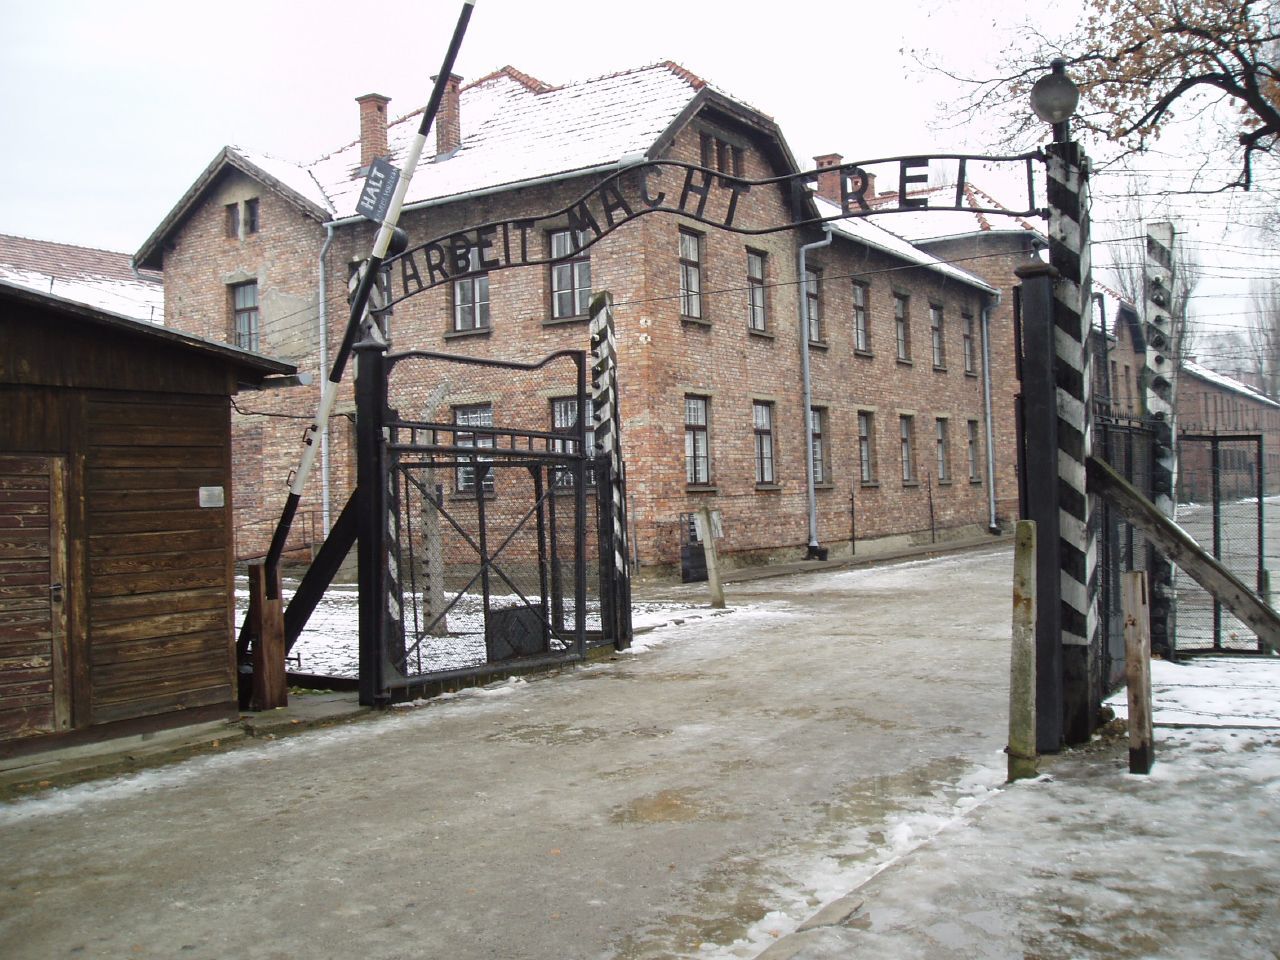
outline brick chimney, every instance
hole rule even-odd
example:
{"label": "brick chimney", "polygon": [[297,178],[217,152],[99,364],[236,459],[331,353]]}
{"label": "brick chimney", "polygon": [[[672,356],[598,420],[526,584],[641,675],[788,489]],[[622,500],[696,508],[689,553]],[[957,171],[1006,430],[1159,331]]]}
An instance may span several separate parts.
{"label": "brick chimney", "polygon": [[821,197],[837,205],[841,203],[841,175],[837,169],[842,163],[842,155],[835,153],[815,157],[814,161],[820,171],[826,170],[818,175],[817,194]]}
{"label": "brick chimney", "polygon": [[360,164],[362,168],[367,168],[375,158],[387,156],[388,152],[387,115],[386,108],[391,98],[375,93],[371,93],[355,98],[360,107]]}
{"label": "brick chimney", "polygon": [[461,146],[460,107],[460,87],[462,78],[455,74],[450,74],[447,79],[443,94],[434,123],[436,134],[436,159],[442,159],[450,155]]}

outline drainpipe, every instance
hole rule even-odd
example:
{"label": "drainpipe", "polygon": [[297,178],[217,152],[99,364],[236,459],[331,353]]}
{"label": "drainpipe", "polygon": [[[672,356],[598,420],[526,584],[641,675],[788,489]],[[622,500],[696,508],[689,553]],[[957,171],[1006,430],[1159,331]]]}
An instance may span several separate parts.
{"label": "drainpipe", "polygon": [[982,382],[986,444],[986,456],[989,521],[988,528],[990,533],[995,534],[999,532],[996,505],[994,437],[992,405],[992,383],[990,359],[990,317],[992,310],[998,306],[1003,295],[998,290],[983,307],[980,313],[982,360]]}
{"label": "drainpipe", "polygon": [[[319,309],[319,369],[321,377],[329,369],[328,346],[327,277],[326,264],[326,257],[332,243],[336,224],[332,221],[325,223],[326,236],[319,254],[318,283]],[[330,464],[328,428],[320,434],[322,528],[327,538],[331,526],[330,475]]]}
{"label": "drainpipe", "polygon": [[824,239],[799,246],[798,261],[800,336],[800,349],[802,372],[803,413],[802,417],[805,443],[808,519],[808,544],[805,559],[814,559],[818,557],[819,546],[817,526],[815,480],[813,466],[813,442],[811,426],[812,395],[809,356],[809,339],[807,309],[807,289],[805,278],[807,267],[807,251],[828,246],[832,243],[833,235],[830,225],[824,225]]}

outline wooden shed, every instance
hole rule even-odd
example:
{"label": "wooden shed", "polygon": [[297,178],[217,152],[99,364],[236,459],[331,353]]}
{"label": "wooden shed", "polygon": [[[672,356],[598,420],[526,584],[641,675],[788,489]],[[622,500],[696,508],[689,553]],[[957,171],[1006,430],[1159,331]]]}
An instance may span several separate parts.
{"label": "wooden shed", "polygon": [[0,282],[0,756],[234,715],[236,709],[231,494],[230,397],[240,388],[296,372],[290,364]]}

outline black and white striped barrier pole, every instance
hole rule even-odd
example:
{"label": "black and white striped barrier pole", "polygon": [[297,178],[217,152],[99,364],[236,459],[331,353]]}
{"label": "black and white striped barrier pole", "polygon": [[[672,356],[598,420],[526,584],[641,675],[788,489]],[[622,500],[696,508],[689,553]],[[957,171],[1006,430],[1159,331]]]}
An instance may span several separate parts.
{"label": "black and white striped barrier pole", "polygon": [[[1174,286],[1174,228],[1172,223],[1160,222],[1147,225],[1143,314],[1146,345],[1146,364],[1144,374],[1144,392],[1145,411],[1153,431],[1152,470],[1152,499],[1165,516],[1174,519],[1177,465],[1176,456],[1176,354],[1179,349],[1171,315]],[[1152,650],[1167,657],[1173,654],[1175,643],[1175,603],[1172,565],[1162,553],[1153,549],[1149,558],[1151,639]]]}
{"label": "black and white striped barrier pole", "polygon": [[476,0],[463,0],[463,6],[442,65],[415,137],[411,142],[404,165],[384,214],[380,220],[367,270],[361,276],[351,306],[347,327],[323,389],[317,413],[304,432],[302,457],[292,476],[286,501],[266,556],[268,583],[272,581],[319,447],[318,438],[323,435],[336,400],[340,384],[367,310],[370,293],[394,240],[398,246],[407,241],[397,225],[406,194],[426,143],[428,133],[438,111]]}
{"label": "black and white striped barrier pole", "polygon": [[592,399],[594,415],[595,441],[601,455],[608,460],[610,489],[609,496],[613,576],[612,599],[620,605],[614,612],[614,640],[620,649],[630,643],[629,570],[624,470],[621,449],[617,380],[616,345],[612,294],[603,291],[592,299],[589,310],[592,365]]}

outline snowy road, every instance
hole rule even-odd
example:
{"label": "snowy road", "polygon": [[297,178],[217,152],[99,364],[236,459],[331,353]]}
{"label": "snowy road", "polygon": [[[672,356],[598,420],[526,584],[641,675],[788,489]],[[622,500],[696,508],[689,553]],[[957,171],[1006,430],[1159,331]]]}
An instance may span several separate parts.
{"label": "snowy road", "polygon": [[751,957],[811,913],[980,803],[1002,777],[1011,554],[1001,550],[940,560],[731,585],[729,614],[647,633],[637,652],[568,674],[502,685],[373,721],[241,749],[110,783],[76,787],[0,807],[0,953],[11,960],[64,956],[162,958],[568,958]]}

